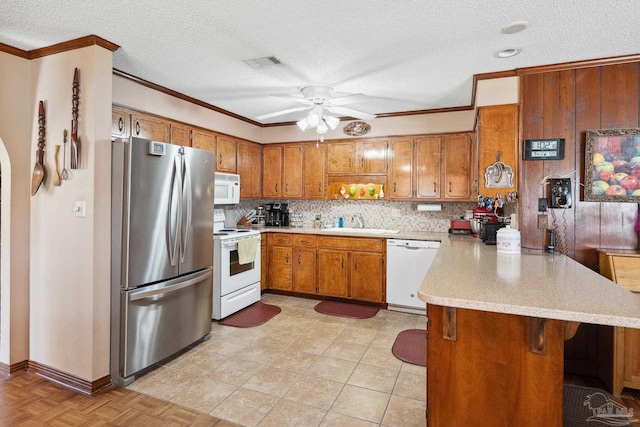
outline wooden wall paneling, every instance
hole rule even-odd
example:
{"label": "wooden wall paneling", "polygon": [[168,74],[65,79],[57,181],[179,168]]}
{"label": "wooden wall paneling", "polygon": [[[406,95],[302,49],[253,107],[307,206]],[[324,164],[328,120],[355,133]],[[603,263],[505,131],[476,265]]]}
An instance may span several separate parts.
{"label": "wooden wall paneling", "polygon": [[[575,70],[570,70],[545,74],[544,130],[545,138],[562,138],[569,142],[569,147],[573,145],[575,130]],[[551,209],[552,219],[551,227],[555,226],[556,234],[556,250],[566,253],[569,257],[573,258],[575,245],[573,228],[576,202],[572,202],[572,207],[568,209]],[[569,177],[572,182],[572,194],[576,194],[577,185],[575,177],[572,173],[577,169],[574,150],[565,150],[564,160],[544,160],[544,174],[550,178]],[[546,183],[544,191],[547,198],[550,194],[550,185]]]}
{"label": "wooden wall paneling", "polygon": [[[600,128],[600,87],[601,67],[576,69],[576,108],[575,131],[575,151],[577,172],[575,176],[577,182],[584,183],[586,136],[586,130]],[[595,270],[598,264],[598,256],[596,250],[600,245],[600,203],[592,202],[584,202],[584,189],[581,185],[576,191],[574,197],[576,209],[574,233],[576,242],[575,255],[575,260]]]}
{"label": "wooden wall paneling", "polygon": [[[542,186],[538,184],[544,173],[542,161],[521,161],[519,184],[519,191],[520,227],[522,231],[522,247],[543,249],[546,245],[546,231],[538,229],[537,224],[538,211],[537,206],[537,199],[544,196]],[[522,76],[521,87],[521,125],[522,129],[521,140],[543,137],[543,74],[530,74]]]}
{"label": "wooden wall paneling", "polygon": [[[602,73],[601,102],[602,107],[601,116],[601,128],[631,128],[638,127],[638,71],[639,63],[630,63],[603,67]],[[606,248],[633,249],[638,247],[638,235],[634,229],[635,220],[638,213],[638,205],[630,203],[602,203],[600,220],[601,226],[601,246]]]}

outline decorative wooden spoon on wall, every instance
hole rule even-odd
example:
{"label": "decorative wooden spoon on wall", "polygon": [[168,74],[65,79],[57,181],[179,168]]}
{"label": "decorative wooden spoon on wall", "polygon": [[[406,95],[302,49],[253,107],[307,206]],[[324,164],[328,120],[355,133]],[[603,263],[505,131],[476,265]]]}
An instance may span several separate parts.
{"label": "decorative wooden spoon on wall", "polygon": [[58,157],[60,149],[60,145],[55,145],[54,159],[55,161],[55,172],[53,178],[53,185],[56,186],[60,186],[61,182],[59,170],[59,166]]}
{"label": "decorative wooden spoon on wall", "polygon": [[31,188],[33,197],[36,194],[46,176],[46,169],[44,165],[45,128],[45,113],[43,101],[39,101],[38,120],[39,129],[38,134],[38,149],[36,153],[36,163],[32,175],[32,184]]}

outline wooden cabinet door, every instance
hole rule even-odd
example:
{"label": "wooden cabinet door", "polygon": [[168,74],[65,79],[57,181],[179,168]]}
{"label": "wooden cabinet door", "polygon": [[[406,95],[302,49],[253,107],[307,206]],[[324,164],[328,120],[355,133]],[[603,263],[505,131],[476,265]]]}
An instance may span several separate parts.
{"label": "wooden cabinet door", "polygon": [[293,264],[292,268],[293,276],[293,291],[310,294],[314,294],[316,291],[316,283],[315,279],[316,273],[316,250],[313,248],[295,247],[293,250]]}
{"label": "wooden cabinet door", "polygon": [[350,298],[362,301],[378,302],[381,303],[385,301],[384,290],[384,270],[383,255],[378,253],[356,252],[351,252],[351,269]]}
{"label": "wooden cabinet door", "polygon": [[[440,198],[440,186],[441,165],[440,161],[441,153],[441,137],[424,137],[416,140],[415,157],[415,165],[416,185],[415,198]],[[465,160],[470,163],[470,158]]]}
{"label": "wooden cabinet door", "polygon": [[205,150],[210,152],[215,153],[215,134],[211,132],[197,130],[193,130],[192,143],[192,147],[195,148]]}
{"label": "wooden cabinet door", "polygon": [[354,148],[354,142],[342,142],[340,143],[329,143],[327,151],[327,173],[354,173],[355,169]]}
{"label": "wooden cabinet door", "polygon": [[111,133],[112,137],[119,138],[127,138],[131,135],[130,130],[131,128],[130,115],[129,111],[123,108],[117,107],[112,107],[112,124]]}
{"label": "wooden cabinet door", "polygon": [[624,386],[631,387],[636,389],[640,388],[640,330],[638,329],[624,328]]}
{"label": "wooden cabinet door", "polygon": [[517,190],[518,165],[520,157],[519,153],[518,104],[480,107],[478,111],[479,166],[479,194],[492,194],[497,191],[495,187],[487,187],[487,182],[484,175],[487,168],[497,161],[498,151],[500,155],[500,161],[511,167],[513,172],[512,187],[500,188],[502,194]]}
{"label": "wooden cabinet door", "polygon": [[282,147],[277,147],[265,146],[263,149],[263,182],[262,195],[266,198],[282,198],[282,193],[281,177],[282,175]]}
{"label": "wooden cabinet door", "polygon": [[131,117],[132,129],[132,136],[168,143],[169,142],[169,123],[161,119],[149,116],[134,113]]}
{"label": "wooden cabinet door", "polygon": [[186,146],[191,146],[191,129],[179,124],[171,123],[170,128],[170,142],[175,145]]}
{"label": "wooden cabinet door", "polygon": [[270,280],[270,289],[288,290],[292,290],[292,248],[290,247],[272,245],[269,255],[270,270],[269,268]]}
{"label": "wooden cabinet door", "polygon": [[388,184],[389,188],[389,197],[393,199],[411,199],[413,194],[412,174],[413,154],[413,141],[409,138],[394,138],[389,141],[389,161],[390,165],[389,172],[389,180]]}
{"label": "wooden cabinet door", "polygon": [[216,170],[220,172],[232,173],[236,173],[237,168],[236,161],[236,142],[234,138],[220,135],[216,136],[217,157]]}
{"label": "wooden cabinet door", "polygon": [[387,165],[386,161],[387,149],[387,140],[375,140],[373,141],[358,141],[355,145],[356,160],[355,165],[355,172],[365,174],[383,174],[387,172]]}
{"label": "wooden cabinet door", "polygon": [[303,194],[305,198],[312,199],[318,198],[319,199],[324,198],[325,192],[325,154],[326,150],[324,144],[317,147],[313,146],[304,147],[303,152]]}
{"label": "wooden cabinet door", "polygon": [[246,141],[238,141],[237,148],[237,172],[240,176],[241,180],[241,191],[240,193],[241,199],[256,199],[261,197],[262,164],[261,149],[261,145]]}
{"label": "wooden cabinet door", "polygon": [[347,298],[348,294],[347,288],[348,282],[347,251],[334,250],[328,249],[318,249],[317,268],[317,286],[319,295],[339,297]]}
{"label": "wooden cabinet door", "polygon": [[261,239],[261,245],[260,250],[261,260],[260,258],[261,266],[261,290],[267,289],[269,285],[268,284],[268,272],[269,268],[267,244],[267,234],[264,234]]}
{"label": "wooden cabinet door", "polygon": [[302,197],[302,147],[290,147],[288,146],[283,148],[282,175],[282,193],[285,198],[298,198]]}
{"label": "wooden cabinet door", "polygon": [[470,135],[466,134],[460,135],[453,135],[445,137],[442,142],[442,157],[443,167],[442,184],[444,187],[444,199],[451,199],[470,200],[471,196],[472,148]]}

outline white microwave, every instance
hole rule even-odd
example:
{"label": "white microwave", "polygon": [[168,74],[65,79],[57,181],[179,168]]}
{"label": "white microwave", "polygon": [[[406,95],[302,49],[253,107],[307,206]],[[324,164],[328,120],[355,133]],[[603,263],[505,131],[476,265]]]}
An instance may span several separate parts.
{"label": "white microwave", "polygon": [[220,173],[216,171],[215,176],[214,206],[215,205],[237,204],[240,200],[240,176],[237,174]]}

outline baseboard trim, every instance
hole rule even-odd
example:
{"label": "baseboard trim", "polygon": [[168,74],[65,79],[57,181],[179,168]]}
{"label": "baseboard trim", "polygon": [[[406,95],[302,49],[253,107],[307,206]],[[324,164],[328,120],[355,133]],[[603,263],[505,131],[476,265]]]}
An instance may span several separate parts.
{"label": "baseboard trim", "polygon": [[100,378],[94,381],[89,381],[61,371],[51,367],[36,362],[30,361],[28,363],[28,371],[32,372],[41,377],[86,395],[94,395],[111,387],[111,380],[110,375]]}
{"label": "baseboard trim", "polygon": [[23,360],[23,361],[10,365],[4,364],[5,363],[0,363],[0,373],[7,374],[5,375],[10,375],[16,372],[26,370],[28,366],[28,362],[27,360]]}

